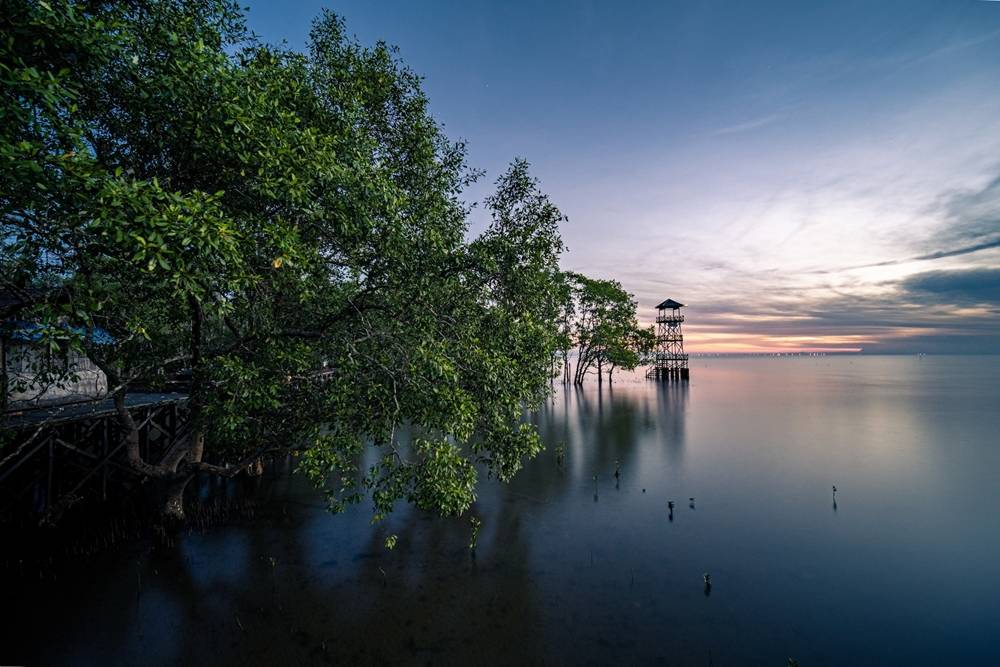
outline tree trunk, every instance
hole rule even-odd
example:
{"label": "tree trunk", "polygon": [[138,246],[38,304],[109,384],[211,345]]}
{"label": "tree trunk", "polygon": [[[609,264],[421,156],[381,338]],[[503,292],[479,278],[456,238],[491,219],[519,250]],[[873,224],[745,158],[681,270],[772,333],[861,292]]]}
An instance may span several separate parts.
{"label": "tree trunk", "polygon": [[[185,463],[202,464],[205,444],[205,435],[201,422],[204,393],[204,370],[202,362],[202,328],[204,315],[200,302],[192,295],[188,295],[192,318],[191,328],[190,354],[193,378],[188,403],[192,432],[189,438],[181,438],[175,441],[156,464],[144,460],[141,453],[139,428],[126,404],[127,385],[118,374],[115,368],[96,355],[90,357],[107,376],[109,385],[115,387],[112,396],[118,419],[119,428],[125,443],[126,454],[131,467],[142,475],[155,480],[161,495],[158,500],[163,517],[169,521],[180,522],[185,518],[183,497],[186,487],[194,475],[191,467],[186,467]],[[223,468],[217,471],[221,474],[234,474],[235,470],[231,473]]]}
{"label": "tree trunk", "polygon": [[184,521],[185,515],[183,498],[185,489],[193,475],[186,475],[179,478],[169,481],[166,485],[163,496],[164,500],[161,509],[161,513],[165,519],[179,523]]}
{"label": "tree trunk", "polygon": [[188,294],[188,300],[191,317],[191,335],[189,350],[191,357],[192,381],[188,404],[189,414],[193,430],[187,448],[178,451],[174,455],[162,463],[171,468],[174,474],[165,486],[162,513],[169,520],[180,522],[185,519],[184,504],[184,492],[193,475],[176,472],[183,467],[185,461],[196,463],[201,462],[204,451],[204,432],[200,425],[203,393],[203,375],[201,347],[204,314],[200,301],[192,294]]}
{"label": "tree trunk", "polygon": [[574,383],[577,385],[582,385],[584,377],[587,371],[590,361],[589,350],[581,347],[579,351],[577,366],[574,379]]}

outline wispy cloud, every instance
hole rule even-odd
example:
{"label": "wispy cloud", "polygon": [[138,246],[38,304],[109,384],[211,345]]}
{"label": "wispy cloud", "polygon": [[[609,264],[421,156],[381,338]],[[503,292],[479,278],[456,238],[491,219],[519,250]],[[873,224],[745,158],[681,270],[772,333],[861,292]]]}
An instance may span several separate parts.
{"label": "wispy cloud", "polygon": [[1000,248],[1000,238],[969,246],[944,250],[938,250],[923,254],[900,259],[896,259],[833,269],[815,269],[808,272],[815,274],[834,274],[863,269],[894,266],[916,262],[936,260],[971,254],[995,248]]}
{"label": "wispy cloud", "polygon": [[720,128],[710,132],[707,136],[712,137],[716,137],[746,132],[761,128],[772,124],[784,118],[784,114],[771,114],[762,117]]}
{"label": "wispy cloud", "polygon": [[[962,50],[978,46],[992,41],[1000,37],[1000,30],[992,30],[972,37],[952,42],[931,50],[925,53],[915,54],[908,57],[901,64],[902,67],[909,67]],[[999,0],[986,0],[984,1],[994,2]]]}
{"label": "wispy cloud", "polygon": [[[767,202],[735,230],[727,228],[717,244],[708,246],[695,240],[679,248],[662,250],[671,260],[663,278],[649,280],[647,264],[620,268],[624,279],[650,304],[658,297],[675,296],[689,304],[689,346],[695,351],[878,350],[896,352],[928,351],[979,352],[1000,351],[1000,186],[1000,176],[965,178],[985,184],[967,188],[945,187],[941,194],[922,193],[923,183],[901,191],[903,201],[914,199],[910,208],[890,219],[881,209],[889,191],[874,182],[863,182],[862,188],[852,188],[850,180],[835,178],[828,181],[835,195],[820,189],[803,196],[819,201],[819,206],[789,206],[780,199],[797,196],[795,187],[787,187],[788,195],[762,197]],[[832,224],[803,225],[802,214],[825,216],[830,204],[839,201],[844,213]],[[870,262],[836,264],[836,259],[854,256],[868,245],[876,255],[892,252],[902,255]],[[785,226],[804,235],[789,251],[780,247],[791,237],[774,224],[787,219]],[[826,254],[827,267],[794,267],[795,257],[820,258]],[[758,244],[755,253],[746,254],[724,241]],[[844,205],[853,196],[857,203]],[[837,252],[846,245],[848,253]]]}
{"label": "wispy cloud", "polygon": [[940,196],[931,209],[932,213],[936,212],[944,217],[945,224],[941,228],[942,238],[977,244],[995,242],[1000,235],[1000,173],[981,187],[947,192]]}

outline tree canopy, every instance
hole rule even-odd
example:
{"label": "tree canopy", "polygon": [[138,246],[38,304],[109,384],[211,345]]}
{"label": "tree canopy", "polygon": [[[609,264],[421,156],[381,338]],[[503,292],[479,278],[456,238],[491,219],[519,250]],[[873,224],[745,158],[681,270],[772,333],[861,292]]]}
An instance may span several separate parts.
{"label": "tree canopy", "polygon": [[570,373],[569,348],[575,345],[577,352],[577,363],[573,378],[575,384],[581,384],[589,373],[594,372],[600,382],[606,372],[609,382],[616,368],[631,370],[647,362],[655,348],[656,338],[652,327],[643,328],[638,323],[636,312],[637,304],[632,294],[628,293],[618,281],[595,279],[576,273],[567,273],[564,277],[564,286],[560,292],[563,298],[560,322],[560,341],[563,346],[564,377],[567,381]]}
{"label": "tree canopy", "polygon": [[[229,475],[266,452],[296,448],[304,471],[327,492],[334,510],[369,496],[381,517],[400,499],[440,513],[462,513],[474,499],[478,463],[505,481],[540,449],[538,435],[519,417],[544,399],[560,331],[559,211],[539,189],[523,160],[514,161],[486,203],[493,222],[483,234],[470,240],[462,191],[478,174],[467,166],[464,145],[448,139],[430,115],[420,80],[385,43],[366,48],[347,36],[341,19],[326,12],[315,21],[306,54],[261,43],[247,33],[239,6],[220,0],[151,0],[131,2],[10,0],[5,6],[0,43],[0,279],[4,290],[20,296],[17,317],[48,325],[43,331],[89,356],[107,375],[133,468],[165,485],[168,512],[181,515],[184,483],[199,471]],[[189,373],[192,428],[155,461],[143,458],[124,397],[137,386],[158,387],[179,372]],[[110,331],[114,344],[96,346],[87,331]],[[374,463],[358,471],[366,447],[375,451]]]}

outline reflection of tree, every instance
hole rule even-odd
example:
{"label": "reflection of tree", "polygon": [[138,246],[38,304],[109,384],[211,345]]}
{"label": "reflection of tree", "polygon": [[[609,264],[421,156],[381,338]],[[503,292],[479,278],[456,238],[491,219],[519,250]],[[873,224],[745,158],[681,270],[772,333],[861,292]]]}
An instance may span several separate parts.
{"label": "reflection of tree", "polygon": [[[488,511],[475,560],[469,555],[469,516],[440,520],[406,507],[392,522],[399,526],[369,528],[367,508],[360,506],[341,516],[329,516],[314,493],[300,488],[287,495],[277,492],[266,515],[246,527],[217,528],[203,537],[182,536],[176,546],[141,558],[142,595],[136,598],[136,562],[134,558],[101,574],[101,583],[63,592],[61,604],[46,620],[46,627],[88,628],[88,632],[60,633],[58,642],[37,643],[25,664],[203,664],[243,666],[257,664],[358,664],[518,662],[523,656],[544,656],[546,649],[538,605],[528,567],[531,560],[521,514],[504,503],[497,503]],[[400,535],[396,551],[386,551],[382,544],[389,531]],[[324,544],[324,533],[333,530],[341,537]],[[37,599],[38,608],[50,607]]]}
{"label": "reflection of tree", "polygon": [[[627,477],[629,466],[634,464],[642,447],[663,446],[670,463],[680,462],[683,456],[688,389],[685,383],[648,382],[635,387],[626,385],[606,386],[565,386],[531,418],[547,448],[536,460],[530,462],[515,480],[515,488],[531,493],[549,496],[570,482],[576,485],[589,482],[596,473],[603,480],[609,480],[618,461]],[[564,443],[568,453],[560,474],[553,474],[552,469],[558,469],[555,451],[559,443]]]}
{"label": "reflection of tree", "polygon": [[588,469],[604,478],[613,473],[617,460],[626,471],[640,441],[639,432],[644,430],[639,406],[634,393],[626,391],[609,389],[600,386],[576,388],[578,412],[576,416],[578,446],[577,450],[584,458]]}
{"label": "reflection of tree", "polygon": [[[515,663],[526,656],[560,658],[547,643],[543,625],[557,615],[533,587],[531,522],[543,512],[571,511],[558,500],[587,504],[593,473],[600,473],[601,494],[612,488],[615,461],[622,463],[624,489],[646,451],[662,451],[672,463],[683,459],[688,388],[680,382],[562,389],[532,417],[547,448],[508,485],[483,479],[473,513],[484,520],[475,561],[468,555],[469,517],[438,520],[404,506],[381,527],[368,527],[368,506],[362,505],[334,518],[323,510],[323,499],[286,468],[265,479],[257,498],[268,497],[257,518],[246,525],[212,529],[206,535],[182,536],[178,547],[141,559],[143,593],[136,602],[136,555],[95,569],[90,582],[55,587],[31,601],[40,611],[17,622],[61,629],[55,641],[32,641],[36,653],[19,660],[27,664],[86,663],[127,664],[248,664]],[[235,482],[205,486],[206,500],[234,495]],[[391,553],[382,546],[388,533],[398,534],[398,546]],[[566,462],[558,467],[555,448],[566,442]],[[566,548],[590,544],[585,536]]]}

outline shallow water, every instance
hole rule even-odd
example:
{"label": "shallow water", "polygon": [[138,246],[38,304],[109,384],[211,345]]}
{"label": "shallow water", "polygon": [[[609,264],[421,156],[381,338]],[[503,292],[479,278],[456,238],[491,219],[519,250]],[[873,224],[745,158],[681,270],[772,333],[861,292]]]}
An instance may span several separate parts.
{"label": "shallow water", "polygon": [[[1000,357],[856,357],[696,360],[689,385],[659,384],[635,378],[560,392],[535,419],[549,447],[508,486],[483,478],[473,513],[484,522],[475,559],[469,556],[469,518],[441,520],[402,507],[386,524],[371,528],[366,505],[334,517],[300,478],[280,471],[263,485],[263,519],[181,536],[175,548],[153,554],[137,545],[86,563],[85,576],[36,587],[6,627],[16,660],[33,664],[239,665],[321,663],[786,665],[790,656],[803,665],[998,665],[1000,656]],[[400,535],[395,551],[386,551],[381,543],[391,532]],[[565,442],[565,461],[556,463],[557,444]]]}

